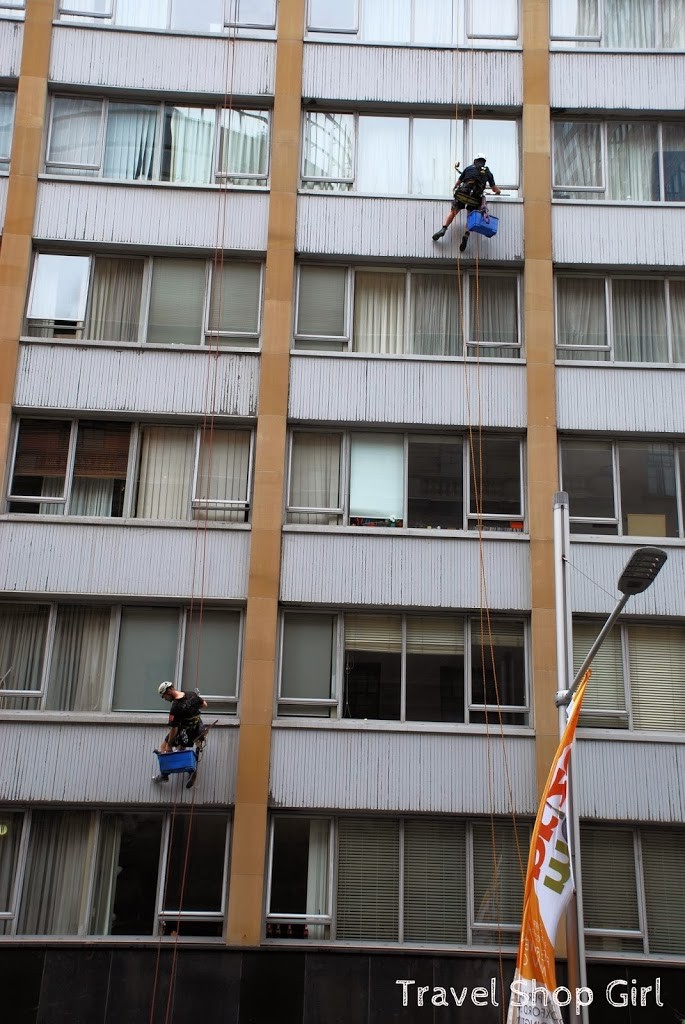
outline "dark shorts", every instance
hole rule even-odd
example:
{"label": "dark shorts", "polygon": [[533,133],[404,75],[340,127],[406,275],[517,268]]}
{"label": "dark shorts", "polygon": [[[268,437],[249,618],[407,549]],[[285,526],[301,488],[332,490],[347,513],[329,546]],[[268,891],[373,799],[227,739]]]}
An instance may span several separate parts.
{"label": "dark shorts", "polygon": [[480,208],[482,201],[482,196],[477,197],[469,196],[463,193],[456,193],[451,204],[451,209],[456,212],[463,209],[474,210]]}
{"label": "dark shorts", "polygon": [[[202,730],[203,724],[201,717],[198,716],[182,725],[172,743],[173,747],[187,748],[194,745],[195,740]],[[169,735],[167,733],[166,742],[169,743]]]}

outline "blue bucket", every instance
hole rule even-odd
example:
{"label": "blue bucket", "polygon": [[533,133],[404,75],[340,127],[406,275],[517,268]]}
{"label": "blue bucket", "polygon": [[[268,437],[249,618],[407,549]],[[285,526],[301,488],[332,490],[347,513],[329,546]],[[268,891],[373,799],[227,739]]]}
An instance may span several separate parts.
{"label": "blue bucket", "polygon": [[492,237],[497,233],[498,227],[498,218],[491,215],[484,216],[480,211],[476,210],[469,213],[467,221],[467,228],[469,231],[481,234],[487,237]]}
{"label": "blue bucket", "polygon": [[160,773],[164,775],[185,772],[194,772],[197,766],[197,759],[194,749],[190,748],[168,753],[157,753]]}

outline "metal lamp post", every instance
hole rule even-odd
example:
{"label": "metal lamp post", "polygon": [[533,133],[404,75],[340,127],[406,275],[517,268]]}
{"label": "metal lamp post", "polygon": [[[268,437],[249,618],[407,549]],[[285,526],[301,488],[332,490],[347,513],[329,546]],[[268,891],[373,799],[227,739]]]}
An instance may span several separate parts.
{"label": "metal lamp post", "polygon": [[[653,582],[668,557],[664,551],[655,547],[643,547],[635,550],[621,574],[617,586],[622,595],[606,621],[575,676],[573,672],[572,625],[569,567],[570,538],[569,523],[569,500],[567,492],[558,492],[554,496],[555,598],[556,610],[557,658],[558,689],[555,702],[559,712],[559,733],[561,737],[566,724],[567,714],[566,710],[596,654],[630,598],[645,591]],[[572,991],[587,984],[578,819],[573,793],[571,767],[569,762],[567,800],[570,856],[575,880],[575,891],[567,910],[567,944],[568,986]],[[587,1007],[582,1006],[578,1015],[572,1019],[588,1024]]]}

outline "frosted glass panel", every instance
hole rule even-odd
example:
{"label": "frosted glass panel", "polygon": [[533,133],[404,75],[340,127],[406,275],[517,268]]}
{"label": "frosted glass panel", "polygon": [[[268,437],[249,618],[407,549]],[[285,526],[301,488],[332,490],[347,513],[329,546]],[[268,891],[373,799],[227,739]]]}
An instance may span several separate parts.
{"label": "frosted glass panel", "polygon": [[403,520],[404,473],[403,464],[403,438],[378,435],[358,435],[352,439],[351,448],[350,489],[350,517]]}

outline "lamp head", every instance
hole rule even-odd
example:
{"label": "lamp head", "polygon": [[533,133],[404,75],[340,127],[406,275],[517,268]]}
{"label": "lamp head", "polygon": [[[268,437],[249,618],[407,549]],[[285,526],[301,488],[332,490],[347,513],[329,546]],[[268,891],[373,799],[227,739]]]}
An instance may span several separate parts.
{"label": "lamp head", "polygon": [[634,596],[643,592],[650,587],[667,559],[667,552],[655,547],[646,546],[636,549],[623,571],[617,585],[619,590],[625,595]]}

